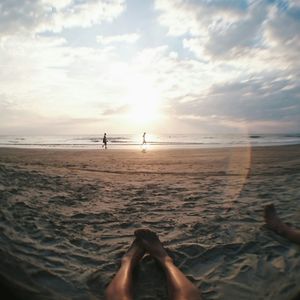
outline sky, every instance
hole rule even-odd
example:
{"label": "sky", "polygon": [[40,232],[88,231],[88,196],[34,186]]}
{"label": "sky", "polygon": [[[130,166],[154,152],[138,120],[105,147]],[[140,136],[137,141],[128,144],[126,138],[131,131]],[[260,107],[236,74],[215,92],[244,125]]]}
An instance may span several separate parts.
{"label": "sky", "polygon": [[0,134],[35,135],[119,133],[135,133],[144,131],[158,133],[300,133],[300,0],[104,0],[0,0]]}

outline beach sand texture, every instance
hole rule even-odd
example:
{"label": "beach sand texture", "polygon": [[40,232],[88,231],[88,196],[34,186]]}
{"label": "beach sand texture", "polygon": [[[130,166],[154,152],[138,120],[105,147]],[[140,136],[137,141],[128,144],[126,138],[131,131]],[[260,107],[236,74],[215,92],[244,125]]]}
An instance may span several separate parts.
{"label": "beach sand texture", "polygon": [[[139,228],[148,228],[158,233],[162,242],[170,251],[175,263],[202,292],[204,299],[289,299],[300,292],[300,247],[269,231],[263,224],[263,206],[273,202],[283,220],[300,227],[300,146],[287,146],[248,148],[151,150],[146,153],[136,150],[66,150],[0,149],[0,242],[0,277],[25,299],[103,299],[105,288],[119,267],[121,258],[133,240],[133,231]],[[162,270],[150,257],[145,257],[134,274],[136,299],[167,299],[166,283]]]}

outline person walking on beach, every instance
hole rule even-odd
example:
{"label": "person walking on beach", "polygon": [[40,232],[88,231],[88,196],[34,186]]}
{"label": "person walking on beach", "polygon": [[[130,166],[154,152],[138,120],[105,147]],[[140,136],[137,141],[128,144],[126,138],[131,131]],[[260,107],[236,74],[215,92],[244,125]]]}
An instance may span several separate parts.
{"label": "person walking on beach", "polygon": [[144,132],[143,135],[143,141],[142,145],[145,145],[146,143],[146,132]]}
{"label": "person walking on beach", "polygon": [[105,147],[103,148],[107,149],[107,138],[106,133],[104,133],[103,140],[102,148]]}
{"label": "person walking on beach", "polygon": [[126,254],[123,256],[120,268],[108,286],[105,293],[106,297],[106,300],[133,300],[133,271],[146,252],[148,252],[162,267],[166,275],[168,286],[168,297],[172,300],[202,300],[200,293],[197,287],[193,285],[191,281],[173,264],[173,261],[164,248],[155,232],[145,229],[140,229],[135,231],[135,239]]}

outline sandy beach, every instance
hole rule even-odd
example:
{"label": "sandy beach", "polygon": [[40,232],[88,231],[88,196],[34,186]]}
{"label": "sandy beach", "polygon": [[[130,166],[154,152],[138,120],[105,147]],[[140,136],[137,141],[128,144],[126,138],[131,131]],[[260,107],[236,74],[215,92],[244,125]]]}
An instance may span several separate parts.
{"label": "sandy beach", "polygon": [[[139,228],[148,228],[158,233],[162,242],[170,251],[175,263],[201,291],[204,299],[273,299],[292,299],[300,290],[300,247],[276,235],[265,227],[263,219],[263,206],[273,202],[284,221],[300,227],[300,145],[286,146],[247,148],[150,150],[145,153],[138,150],[60,150],[0,148],[0,198],[1,202],[0,221],[0,279],[21,299],[103,299],[105,288],[119,267],[121,258],[133,240],[133,231]],[[166,283],[163,272],[149,255],[143,259],[135,273],[135,289],[136,299],[167,299]]]}

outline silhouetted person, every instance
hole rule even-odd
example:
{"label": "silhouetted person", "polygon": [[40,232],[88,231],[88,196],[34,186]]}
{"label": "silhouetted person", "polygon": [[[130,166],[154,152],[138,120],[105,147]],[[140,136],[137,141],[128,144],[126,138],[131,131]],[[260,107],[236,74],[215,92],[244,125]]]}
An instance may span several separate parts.
{"label": "silhouetted person", "polygon": [[105,132],[103,138],[103,142],[102,149],[104,146],[106,150],[107,148],[107,137]]}
{"label": "silhouetted person", "polygon": [[143,135],[143,143],[141,144],[145,145],[146,143],[146,132],[144,132]]}
{"label": "silhouetted person", "polygon": [[120,269],[117,272],[115,276],[110,283],[106,290],[106,300],[133,300],[133,270],[147,251],[161,265],[165,273],[168,285],[168,295],[170,300],[200,300],[201,298],[200,292],[174,264],[171,258],[163,247],[156,233],[146,229],[135,230],[136,238],[125,255],[123,256]]}

